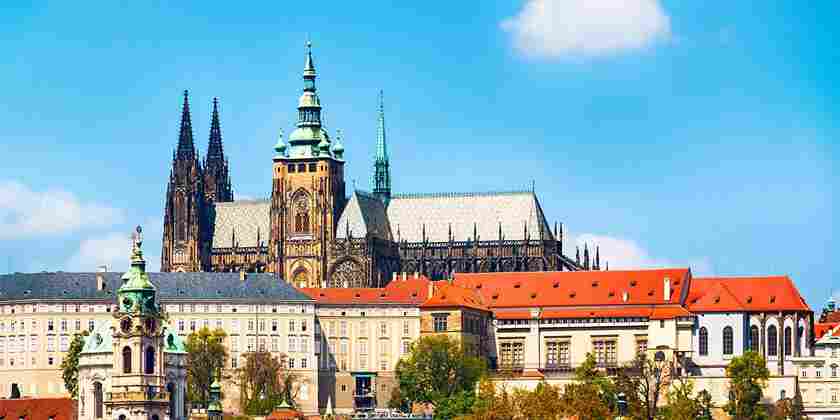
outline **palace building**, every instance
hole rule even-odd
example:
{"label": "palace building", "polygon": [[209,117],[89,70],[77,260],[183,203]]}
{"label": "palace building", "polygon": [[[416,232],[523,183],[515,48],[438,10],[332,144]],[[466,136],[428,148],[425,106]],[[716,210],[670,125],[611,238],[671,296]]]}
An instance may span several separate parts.
{"label": "palace building", "polygon": [[386,139],[384,105],[380,91],[376,148],[370,193],[357,190],[348,193],[344,175],[345,151],[339,131],[332,137],[321,121],[322,106],[316,88],[316,69],[309,44],[303,72],[303,91],[298,102],[298,122],[286,140],[281,133],[271,160],[273,179],[269,200],[234,200],[229,164],[223,149],[218,100],[214,100],[207,153],[202,163],[195,148],[188,96],[184,94],[179,137],[166,194],[161,272],[271,272],[297,287],[383,287],[396,272],[415,272],[437,279],[459,272],[575,271],[600,268],[598,250],[590,257],[588,248],[573,259],[563,255],[563,226],[550,228],[534,191],[421,194],[391,194],[392,174]]}

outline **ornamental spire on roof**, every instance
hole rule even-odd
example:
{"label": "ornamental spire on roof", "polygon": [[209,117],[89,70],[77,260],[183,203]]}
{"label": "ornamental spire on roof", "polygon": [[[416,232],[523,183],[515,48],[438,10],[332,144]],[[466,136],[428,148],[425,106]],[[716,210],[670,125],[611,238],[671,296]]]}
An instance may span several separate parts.
{"label": "ornamental spire on roof", "polygon": [[208,163],[224,163],[224,156],[218,109],[218,98],[213,98],[213,106],[209,139],[207,154],[205,158]]}
{"label": "ornamental spire on roof", "polygon": [[188,96],[188,92],[186,89],[183,93],[184,97],[179,135],[178,147],[176,157],[179,159],[189,160],[195,158],[195,153],[192,130]]}
{"label": "ornamental spire on roof", "polygon": [[387,206],[390,200],[391,194],[391,182],[389,158],[387,151],[387,146],[385,128],[384,105],[384,95],[382,90],[379,91],[379,108],[376,151],[374,163],[374,173],[372,179],[372,187],[373,193],[383,201]]}

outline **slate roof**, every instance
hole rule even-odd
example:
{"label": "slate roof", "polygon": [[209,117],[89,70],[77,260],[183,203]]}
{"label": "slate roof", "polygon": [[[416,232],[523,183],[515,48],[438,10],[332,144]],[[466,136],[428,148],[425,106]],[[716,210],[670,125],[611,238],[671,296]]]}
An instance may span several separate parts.
{"label": "slate roof", "polygon": [[384,204],[379,198],[368,193],[357,190],[353,193],[338,222],[336,236],[340,239],[346,238],[348,230],[352,237],[363,237],[369,233],[374,237],[389,240],[393,240],[392,232]]}
{"label": "slate roof", "polygon": [[[213,300],[222,299],[289,301],[310,301],[310,298],[271,273],[249,273],[244,281],[240,279],[240,273],[191,272],[187,273],[148,273],[151,281],[157,288],[160,300],[201,299]],[[106,291],[99,291],[96,287],[96,273],[46,272],[48,273],[20,273],[0,275],[0,301],[25,300],[73,299],[82,300],[111,300],[115,298],[115,291],[121,284],[120,276],[124,273],[110,272],[102,273],[106,283]]]}
{"label": "slate roof", "polygon": [[526,224],[531,239],[554,239],[534,192],[523,192],[473,193],[445,194],[414,194],[393,196],[387,209],[392,232],[402,240],[410,242],[421,242],[423,238],[423,226],[430,242],[445,242],[449,240],[449,230],[451,225],[454,241],[476,240],[473,236],[474,224],[477,228],[480,241],[498,240],[500,223],[504,240],[523,240]]}
{"label": "slate roof", "polygon": [[270,233],[270,202],[266,200],[242,200],[230,202],[218,203],[214,204],[215,212],[213,242],[213,248],[230,248],[236,245],[242,247],[258,247],[258,241],[267,245]]}

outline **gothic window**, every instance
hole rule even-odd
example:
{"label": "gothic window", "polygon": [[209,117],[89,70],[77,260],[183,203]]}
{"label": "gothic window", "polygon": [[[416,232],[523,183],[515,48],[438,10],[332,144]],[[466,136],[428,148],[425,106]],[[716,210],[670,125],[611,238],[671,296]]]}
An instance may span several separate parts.
{"label": "gothic window", "polygon": [[777,356],[778,352],[778,334],[777,329],[775,325],[768,326],[767,335],[767,356]]}
{"label": "gothic window", "polygon": [[176,240],[181,241],[185,240],[186,236],[186,229],[187,211],[186,204],[183,193],[180,193],[176,195],[175,211],[177,215],[176,222]]}
{"label": "gothic window", "polygon": [[94,418],[103,418],[103,404],[104,400],[103,395],[103,388],[102,383],[98,382],[94,382],[93,386],[94,400]]}
{"label": "gothic window", "polygon": [[309,195],[302,191],[297,193],[293,199],[292,209],[294,220],[294,227],[293,232],[300,234],[310,232],[309,201]]}
{"label": "gothic window", "polygon": [[308,272],[304,269],[299,269],[294,273],[293,278],[293,285],[297,287],[308,287],[309,285],[308,276]]}
{"label": "gothic window", "polygon": [[145,353],[145,374],[154,374],[155,358],[155,349],[151,346],[147,346]]}
{"label": "gothic window", "polygon": [[757,326],[754,325],[750,327],[750,350],[757,352],[759,351],[759,330]]}
{"label": "gothic window", "polygon": [[330,277],[330,287],[365,287],[363,273],[360,265],[352,260],[346,260],[336,265]]}
{"label": "gothic window", "polygon": [[701,327],[699,333],[699,353],[702,357],[708,355],[708,331],[705,327]]}
{"label": "gothic window", "polygon": [[784,353],[787,357],[791,355],[792,343],[792,330],[790,326],[784,328]]}
{"label": "gothic window", "polygon": [[122,351],[123,373],[131,373],[132,369],[131,363],[132,356],[132,352],[129,346],[125,346]]}
{"label": "gothic window", "polygon": [[[801,344],[804,333],[804,327],[799,325],[798,329],[798,333],[796,339],[796,347],[797,349],[801,349]],[[797,350],[800,351],[802,350]]]}
{"label": "gothic window", "polygon": [[732,327],[728,326],[723,329],[723,355],[733,355],[734,345],[733,340],[734,340]]}

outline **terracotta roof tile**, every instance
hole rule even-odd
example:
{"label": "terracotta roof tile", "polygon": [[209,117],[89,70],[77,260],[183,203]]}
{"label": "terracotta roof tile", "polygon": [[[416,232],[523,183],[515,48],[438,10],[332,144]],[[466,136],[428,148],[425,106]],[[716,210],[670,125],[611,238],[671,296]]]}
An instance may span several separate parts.
{"label": "terracotta roof tile", "polygon": [[834,322],[830,323],[815,323],[814,327],[815,337],[817,340],[821,338],[831,331],[833,336],[835,334],[840,334],[840,330],[834,331],[836,329],[840,328],[840,322]]}
{"label": "terracotta roof tile", "polygon": [[788,276],[766,276],[764,277],[726,277],[696,278],[692,279],[687,306],[691,312],[777,311],[811,311]]}
{"label": "terracotta roof tile", "polygon": [[10,419],[26,418],[27,420],[31,419],[46,420],[51,417],[55,420],[70,420],[76,418],[76,406],[75,401],[69,398],[24,398],[20,399],[4,399],[0,400],[0,418]]}
{"label": "terracotta roof tile", "polygon": [[433,296],[419,307],[424,308],[462,307],[485,311],[489,311],[482,296],[473,289],[456,286],[445,282],[435,282],[435,288]]}
{"label": "terracotta roof tile", "polygon": [[[685,287],[690,281],[690,272],[687,268],[667,269],[615,271],[545,272],[483,273],[455,273],[454,284],[473,289],[480,293],[491,308],[516,307],[590,306],[609,305],[643,305],[679,303]],[[664,281],[667,277],[670,281],[671,292],[667,300],[664,296]]]}
{"label": "terracotta roof tile", "polygon": [[355,304],[396,304],[419,305],[427,300],[429,279],[421,276],[417,279],[411,278],[404,281],[400,279],[390,282],[385,288],[304,288],[298,289],[321,304],[334,304],[338,305]]}

